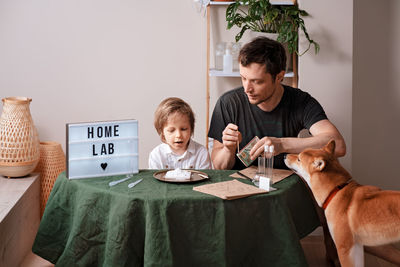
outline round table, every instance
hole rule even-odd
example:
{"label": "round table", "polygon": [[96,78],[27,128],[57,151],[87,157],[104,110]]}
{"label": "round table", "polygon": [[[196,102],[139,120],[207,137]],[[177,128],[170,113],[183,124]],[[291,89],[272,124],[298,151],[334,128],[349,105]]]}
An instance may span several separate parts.
{"label": "round table", "polygon": [[[161,182],[153,177],[155,170],[142,170],[127,181],[112,187],[107,184],[111,181],[121,179],[123,176],[93,178],[68,180],[63,172],[57,179],[47,203],[33,247],[33,252],[58,266],[308,266],[299,240],[319,226],[319,220],[309,191],[299,177],[294,174],[275,184],[276,191],[234,200],[224,200],[214,196],[194,191],[192,187],[204,184],[232,180],[230,176],[234,171],[203,170],[211,178],[194,183],[173,183]],[[142,182],[132,188],[128,188],[128,184],[143,177]],[[252,184],[248,179],[236,179],[245,183]]]}

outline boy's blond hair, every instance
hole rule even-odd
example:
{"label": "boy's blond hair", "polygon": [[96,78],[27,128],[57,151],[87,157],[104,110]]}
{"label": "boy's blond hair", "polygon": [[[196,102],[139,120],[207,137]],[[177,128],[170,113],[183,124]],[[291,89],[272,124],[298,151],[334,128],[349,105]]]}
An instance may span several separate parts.
{"label": "boy's blond hair", "polygon": [[175,97],[171,97],[162,101],[159,105],[155,112],[154,117],[154,126],[157,132],[160,136],[162,141],[166,140],[163,135],[163,130],[168,120],[169,116],[177,112],[188,117],[190,123],[191,131],[191,136],[194,132],[195,116],[189,104],[179,98]]}

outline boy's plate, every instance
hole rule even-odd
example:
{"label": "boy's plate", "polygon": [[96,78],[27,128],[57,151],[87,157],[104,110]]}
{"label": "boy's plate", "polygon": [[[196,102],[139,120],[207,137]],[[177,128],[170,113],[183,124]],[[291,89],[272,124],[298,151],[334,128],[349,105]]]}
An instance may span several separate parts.
{"label": "boy's plate", "polygon": [[185,171],[187,171],[191,172],[191,176],[190,179],[179,179],[169,178],[165,178],[165,174],[171,170],[166,170],[158,171],[153,174],[153,177],[157,179],[158,180],[165,182],[180,183],[186,183],[195,182],[207,179],[209,179],[209,176],[205,173],[200,171],[189,169],[185,169]]}

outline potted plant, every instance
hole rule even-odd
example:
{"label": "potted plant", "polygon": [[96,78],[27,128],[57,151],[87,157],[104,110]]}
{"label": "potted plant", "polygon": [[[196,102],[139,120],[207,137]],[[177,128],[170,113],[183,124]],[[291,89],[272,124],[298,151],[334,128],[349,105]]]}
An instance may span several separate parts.
{"label": "potted plant", "polygon": [[[235,37],[237,43],[240,40],[245,32],[249,30],[257,32],[276,33],[278,34],[277,41],[283,43],[287,43],[288,49],[290,53],[294,52],[300,56],[306,53],[311,47],[313,45],[317,54],[320,48],[319,44],[310,38],[302,18],[310,15],[306,11],[301,9],[296,5],[273,5],[267,0],[235,0],[235,2],[229,5],[226,12],[227,29],[231,29],[234,25],[242,29],[240,31]],[[300,54],[298,50],[298,29],[301,29],[309,43],[307,49]]]}

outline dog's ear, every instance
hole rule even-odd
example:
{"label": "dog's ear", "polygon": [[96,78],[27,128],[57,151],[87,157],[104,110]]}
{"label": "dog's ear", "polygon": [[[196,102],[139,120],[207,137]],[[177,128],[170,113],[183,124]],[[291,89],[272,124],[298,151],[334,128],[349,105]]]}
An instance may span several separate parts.
{"label": "dog's ear", "polygon": [[336,146],[334,138],[333,140],[332,138],[324,148],[325,152],[326,151],[330,154],[334,155],[335,147]]}
{"label": "dog's ear", "polygon": [[322,171],[324,168],[326,164],[323,158],[316,158],[313,163],[313,168],[314,166],[315,170],[320,171]]}

